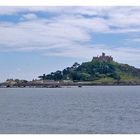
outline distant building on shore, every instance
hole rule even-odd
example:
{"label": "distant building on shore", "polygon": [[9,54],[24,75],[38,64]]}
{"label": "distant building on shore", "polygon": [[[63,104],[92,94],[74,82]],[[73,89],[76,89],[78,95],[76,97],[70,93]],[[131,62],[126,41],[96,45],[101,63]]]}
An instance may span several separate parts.
{"label": "distant building on shore", "polygon": [[17,83],[15,80],[11,79],[7,79],[5,82],[5,84],[9,85],[9,86],[13,85]]}
{"label": "distant building on shore", "polygon": [[93,57],[92,61],[99,60],[97,61],[109,62],[113,61],[113,57],[111,56],[106,56],[104,52],[103,52],[101,56]]}
{"label": "distant building on shore", "polygon": [[37,84],[58,84],[59,82],[60,81],[48,80],[34,80],[30,81],[30,83]]}

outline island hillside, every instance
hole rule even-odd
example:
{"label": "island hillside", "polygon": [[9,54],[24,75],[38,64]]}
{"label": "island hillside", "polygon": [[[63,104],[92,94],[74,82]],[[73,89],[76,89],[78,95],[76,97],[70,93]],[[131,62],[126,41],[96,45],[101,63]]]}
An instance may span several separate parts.
{"label": "island hillside", "polygon": [[112,56],[106,56],[105,53],[102,53],[102,55],[98,57],[93,57],[92,61],[82,63],[81,65],[76,62],[70,67],[68,67],[62,70],[63,71],[58,70],[49,74],[44,74],[41,76],[38,77],[42,80],[67,81],[80,82],[89,82],[92,84],[134,84],[140,84],[140,69],[134,67],[127,64],[122,64],[114,61]]}

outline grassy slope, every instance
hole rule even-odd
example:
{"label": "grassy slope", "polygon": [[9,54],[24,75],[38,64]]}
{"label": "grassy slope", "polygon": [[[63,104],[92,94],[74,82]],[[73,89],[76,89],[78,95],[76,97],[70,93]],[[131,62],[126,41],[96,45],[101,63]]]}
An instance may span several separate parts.
{"label": "grassy slope", "polygon": [[[115,67],[116,71],[116,72],[120,77],[120,81],[119,79],[120,84],[121,82],[124,83],[140,83],[140,77],[139,77],[140,75],[138,76],[133,75],[133,72],[130,70],[134,68],[135,70],[135,68],[126,64],[127,65],[123,64],[120,64],[116,62],[113,61],[113,62],[110,63]],[[103,77],[105,78],[101,78],[98,80],[93,81],[93,83],[106,83],[110,84],[118,81],[110,77]],[[128,67],[128,71],[126,72],[120,69],[120,66],[123,66],[126,70]]]}
{"label": "grassy slope", "polygon": [[[135,68],[126,64],[120,64],[116,62],[115,63],[114,61],[110,63],[115,69],[117,75],[119,75],[120,79],[119,81],[106,75],[101,75],[101,77],[97,80],[92,81],[93,84],[110,84],[119,82],[122,83],[128,83],[126,84],[133,83],[140,83],[140,73],[137,75],[135,75],[138,70],[138,69]],[[89,63],[93,63],[91,64],[95,65],[98,63],[96,62],[85,62],[84,64],[85,68],[87,64],[88,65]]]}

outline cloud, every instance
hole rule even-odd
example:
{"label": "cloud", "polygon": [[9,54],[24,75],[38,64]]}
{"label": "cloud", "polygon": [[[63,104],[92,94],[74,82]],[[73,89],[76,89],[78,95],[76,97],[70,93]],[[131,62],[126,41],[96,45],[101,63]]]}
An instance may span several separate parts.
{"label": "cloud", "polygon": [[128,41],[130,43],[131,42],[132,43],[136,42],[134,43],[139,43],[140,42],[140,38],[129,38],[125,40]]}
{"label": "cloud", "polygon": [[[36,51],[41,53],[45,55],[57,56],[74,57],[80,57],[89,58],[95,55],[99,55],[103,51],[109,54],[114,56],[116,60],[120,61],[127,60],[130,62],[134,63],[140,59],[138,52],[140,52],[140,47],[136,50],[132,47],[119,47],[108,46],[100,41],[93,45],[94,39],[94,33],[103,34],[113,34],[140,33],[140,8],[138,7],[0,7],[0,15],[9,15],[13,17],[18,14],[20,20],[16,23],[0,20],[0,51]],[[42,16],[38,15],[39,11],[48,16]],[[134,40],[138,42],[138,38]]]}
{"label": "cloud", "polygon": [[19,51],[23,46],[25,50],[30,48],[31,45],[32,47],[32,49],[42,49],[42,47],[47,49],[51,47],[52,48],[57,45],[61,44],[65,44],[65,45],[71,42],[85,42],[89,41],[91,37],[85,29],[81,27],[77,27],[69,24],[60,22],[61,21],[56,21],[56,19],[50,20],[43,20],[37,19],[35,20],[31,20],[15,24],[11,23],[12,24],[6,23],[1,23],[0,30],[0,42],[1,44],[10,48],[12,47],[18,49]]}
{"label": "cloud", "polygon": [[[59,49],[59,51],[57,52],[53,51],[53,50],[48,53],[46,53],[46,55],[57,56],[73,57],[75,58],[79,57],[80,58],[86,58],[87,60],[91,60],[93,55],[94,56],[101,55],[101,52],[105,52],[108,56],[109,55],[113,56],[115,61],[122,63],[128,63],[133,65],[137,65],[135,66],[140,67],[139,63],[138,62],[140,59],[140,48],[136,48],[138,49],[127,47],[128,48],[123,47],[119,48],[114,48],[106,46],[102,44],[98,44],[100,45],[85,46],[87,47],[80,45],[82,46],[75,46],[72,48],[71,48],[68,50]],[[75,47],[77,48],[74,48]]]}
{"label": "cloud", "polygon": [[34,20],[38,18],[36,14],[30,13],[28,14],[24,14],[21,18],[21,20]]}

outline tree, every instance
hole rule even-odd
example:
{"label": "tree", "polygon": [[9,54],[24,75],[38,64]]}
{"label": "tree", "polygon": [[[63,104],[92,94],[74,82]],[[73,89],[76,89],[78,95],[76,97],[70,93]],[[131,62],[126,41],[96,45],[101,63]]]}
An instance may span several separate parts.
{"label": "tree", "polygon": [[44,73],[42,76],[38,76],[38,78],[40,78],[42,80],[46,80],[46,75]]}
{"label": "tree", "polygon": [[76,61],[71,68],[74,69],[78,68],[80,65],[80,63],[79,65]]}
{"label": "tree", "polygon": [[54,80],[62,80],[63,76],[61,70],[60,72],[59,70],[55,72],[54,75]]}

